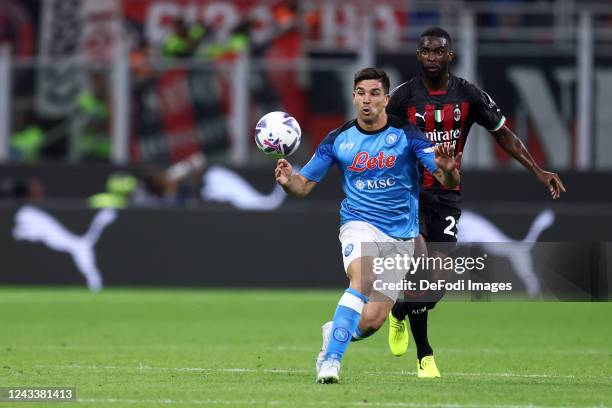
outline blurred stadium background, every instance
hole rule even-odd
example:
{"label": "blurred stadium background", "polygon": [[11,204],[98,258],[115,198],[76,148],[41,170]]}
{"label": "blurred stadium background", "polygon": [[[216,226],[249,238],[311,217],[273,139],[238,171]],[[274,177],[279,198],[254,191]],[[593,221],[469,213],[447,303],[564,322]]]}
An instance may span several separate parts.
{"label": "blurred stadium background", "polygon": [[252,130],[259,116],[276,109],[292,113],[303,127],[303,143],[291,161],[303,166],[326,133],[354,115],[350,99],[353,73],[362,66],[379,66],[389,71],[394,86],[418,73],[414,52],[419,33],[430,25],[442,25],[452,34],[457,57],[452,71],[479,84],[492,95],[541,166],[559,172],[569,191],[556,203],[529,173],[503,153],[483,129],[473,127],[464,160],[464,207],[492,223],[500,238],[523,240],[539,213],[551,209],[553,216],[538,238],[543,241],[608,241],[611,229],[612,123],[612,13],[609,1],[544,0],[540,1],[301,1],[5,0],[0,3],[0,200],[1,284],[82,284],[84,271],[100,272],[106,285],[338,287],[344,284],[337,242],[337,210],[341,192],[338,174],[333,172],[304,202],[285,197],[273,184],[273,162],[255,149]]}
{"label": "blurred stadium background", "polygon": [[[481,85],[498,102],[513,128],[542,166],[559,173],[569,191],[554,203],[540,183],[498,149],[487,133],[474,126],[464,158],[464,215],[458,226],[471,240],[516,242],[527,238],[553,242],[531,250],[539,292],[560,300],[609,300],[612,213],[612,111],[612,8],[609,1],[547,0],[450,1],[120,0],[0,0],[0,334],[0,386],[74,386],[81,406],[336,406],[477,408],[596,407],[611,406],[610,303],[462,302],[443,301],[430,316],[430,337],[442,375],[441,381],[423,382],[414,375],[414,345],[402,360],[388,355],[385,329],[370,340],[351,346],[339,387],[315,386],[313,361],[320,343],[319,325],[332,315],[340,289],[346,286],[337,239],[340,176],[333,170],[306,201],[287,198],[273,182],[274,163],[255,148],[252,131],[259,116],[276,109],[292,113],[302,125],[303,143],[291,162],[303,166],[326,133],[354,115],[350,99],[353,72],[365,66],[380,66],[390,73],[394,86],[418,73],[414,52],[417,38],[424,28],[438,24],[452,33],[457,57],[452,71]],[[501,259],[494,271],[511,268],[511,259]],[[519,278],[516,286],[530,288]]]}

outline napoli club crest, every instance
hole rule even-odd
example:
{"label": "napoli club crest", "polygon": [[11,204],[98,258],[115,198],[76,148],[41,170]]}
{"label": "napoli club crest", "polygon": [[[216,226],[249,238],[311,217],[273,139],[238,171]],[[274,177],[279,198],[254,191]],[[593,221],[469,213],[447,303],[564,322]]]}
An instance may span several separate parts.
{"label": "napoli club crest", "polygon": [[334,339],[342,343],[346,342],[349,340],[350,336],[347,329],[346,329],[342,327],[338,327],[334,330],[333,335]]}
{"label": "napoli club crest", "polygon": [[344,256],[347,257],[352,253],[354,247],[352,243],[346,246],[344,252]]}
{"label": "napoli club crest", "polygon": [[390,133],[386,135],[385,140],[385,141],[388,146],[392,146],[396,144],[399,139],[398,135],[394,133]]}

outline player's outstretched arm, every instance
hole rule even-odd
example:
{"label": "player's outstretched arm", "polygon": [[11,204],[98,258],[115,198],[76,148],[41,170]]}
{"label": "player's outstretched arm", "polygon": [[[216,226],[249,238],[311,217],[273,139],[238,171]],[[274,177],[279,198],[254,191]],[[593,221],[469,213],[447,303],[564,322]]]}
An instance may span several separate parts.
{"label": "player's outstretched arm", "polygon": [[460,182],[460,174],[458,168],[459,163],[462,153],[459,153],[455,158],[454,151],[454,147],[449,144],[441,144],[435,146],[434,151],[436,164],[439,168],[433,174],[439,182],[447,188],[455,188]]}
{"label": "player's outstretched arm", "polygon": [[545,171],[538,166],[520,139],[505,125],[498,130],[491,133],[500,147],[535,175],[540,182],[547,186],[553,199],[557,199],[566,190],[557,173]]}
{"label": "player's outstretched arm", "polygon": [[312,190],[317,183],[308,179],[300,174],[292,174],[292,166],[286,159],[278,159],[275,171],[276,182],[289,194],[301,198],[307,196]]}

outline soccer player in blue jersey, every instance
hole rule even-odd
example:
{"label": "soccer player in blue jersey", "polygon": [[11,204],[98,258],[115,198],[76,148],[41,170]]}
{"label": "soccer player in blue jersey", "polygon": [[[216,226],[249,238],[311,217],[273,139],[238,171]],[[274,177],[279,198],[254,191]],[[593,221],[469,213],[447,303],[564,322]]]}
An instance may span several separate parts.
{"label": "soccer player in blue jersey", "polygon": [[[288,193],[298,197],[307,196],[334,164],[343,172],[343,187],[346,197],[342,202],[340,212],[341,223],[340,234],[341,247],[345,270],[350,282],[339,302],[332,321],[323,325],[323,348],[317,360],[317,383],[338,383],[341,360],[350,340],[366,337],[382,326],[396,299],[398,292],[375,291],[371,285],[374,280],[371,257],[362,256],[362,243],[401,243],[413,240],[419,233],[418,210],[419,180],[418,165],[422,164],[444,185],[451,188],[459,184],[458,162],[461,156],[454,157],[454,148],[449,145],[434,146],[417,127],[397,116],[387,115],[385,109],[389,101],[389,79],[384,71],[376,68],[366,68],[356,73],[354,79],[353,102],[357,112],[357,118],[330,132],[320,144],[311,160],[296,174],[292,174],[292,167],[286,159],[279,159],[275,171],[276,182]],[[379,300],[368,303],[369,297]],[[361,330],[357,327],[361,317]]]}

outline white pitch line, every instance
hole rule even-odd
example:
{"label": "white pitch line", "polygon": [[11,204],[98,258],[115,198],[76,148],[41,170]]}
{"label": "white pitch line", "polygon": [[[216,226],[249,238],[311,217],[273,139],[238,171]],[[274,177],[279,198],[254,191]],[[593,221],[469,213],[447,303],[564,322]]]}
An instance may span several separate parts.
{"label": "white pitch line", "polygon": [[[194,372],[264,373],[283,374],[297,374],[312,373],[314,370],[298,369],[276,369],[254,368],[241,368],[237,367],[233,368],[179,367],[155,367],[142,364],[136,366],[72,365],[36,365],[33,367],[42,368],[79,369],[85,369],[136,370]],[[445,372],[444,376],[475,377],[513,377],[518,378],[585,379],[597,379],[612,380],[612,376],[603,376],[599,377],[589,376],[563,375],[534,373],[528,374],[507,372],[487,373],[451,372]],[[412,376],[416,373],[409,371],[363,371],[368,375],[405,375]]]}
{"label": "white pitch line", "polygon": [[90,369],[94,370],[98,369],[121,370],[140,370],[163,371],[170,371],[187,372],[191,371],[196,372],[213,372],[248,373],[273,373],[286,374],[309,373],[313,370],[285,369],[262,369],[240,368],[214,368],[192,367],[153,367],[142,364],[138,366],[109,366],[87,365],[36,365],[33,367],[42,368],[55,368],[68,369],[72,368],[81,369]]}
{"label": "white pitch line", "polygon": [[[401,402],[349,401],[332,401],[319,400],[315,401],[300,401],[299,406],[343,405],[341,406],[373,407],[404,408],[578,408],[578,406],[551,406],[535,405],[531,404],[527,405],[513,405],[470,404],[454,403],[419,403]],[[77,398],[77,402],[107,404],[117,403],[132,404],[154,404],[177,405],[189,404],[190,405],[229,405],[233,406],[242,405],[253,405],[255,404],[277,406],[288,405],[294,405],[294,401],[264,400],[182,400],[163,399],[155,400],[121,399]],[[591,408],[607,408],[606,406],[600,405]]]}
{"label": "white pitch line", "polygon": [[[444,376],[475,377],[505,377],[528,378],[550,378],[573,379],[603,379],[612,380],[612,376],[603,376],[599,377],[593,376],[560,375],[552,374],[527,374],[507,372],[485,373],[453,372],[444,372]],[[366,371],[365,374],[378,375],[386,374],[397,375],[413,375],[416,373],[409,371]]]}

